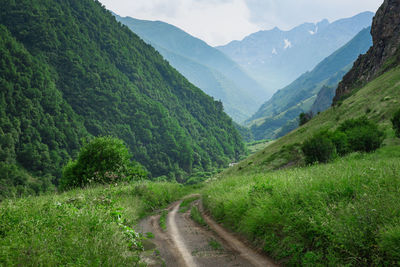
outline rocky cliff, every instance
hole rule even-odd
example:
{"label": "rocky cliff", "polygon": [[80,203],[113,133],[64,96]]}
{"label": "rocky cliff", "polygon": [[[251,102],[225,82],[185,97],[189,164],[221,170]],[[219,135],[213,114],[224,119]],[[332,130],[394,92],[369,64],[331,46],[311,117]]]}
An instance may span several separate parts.
{"label": "rocky cliff", "polygon": [[334,106],[338,101],[343,99],[362,86],[386,71],[391,68],[400,64],[400,0],[385,0],[384,2],[377,12],[373,20],[371,32],[373,39],[373,45],[365,55],[360,56],[354,64],[353,68],[346,74],[336,90],[336,95],[333,104]]}

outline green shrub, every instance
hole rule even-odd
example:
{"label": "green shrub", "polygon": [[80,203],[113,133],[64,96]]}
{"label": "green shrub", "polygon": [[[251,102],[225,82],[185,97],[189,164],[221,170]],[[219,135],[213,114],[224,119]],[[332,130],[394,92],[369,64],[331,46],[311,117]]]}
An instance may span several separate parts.
{"label": "green shrub", "polygon": [[68,163],[63,170],[63,175],[60,184],[60,189],[67,189],[75,187],[82,187],[91,183],[98,183],[107,184],[122,181],[129,181],[147,176],[147,171],[138,163],[131,160],[131,156],[123,141],[112,137],[99,137],[94,139],[83,147],[80,152],[77,160]]}
{"label": "green shrub", "polygon": [[340,131],[334,131],[336,132],[329,133],[329,137],[334,145],[335,145],[336,151],[338,155],[342,156],[346,155],[349,151],[350,147],[349,149],[348,139],[346,134]]}
{"label": "green shrub", "polygon": [[395,131],[396,136],[400,138],[400,108],[394,115],[391,121],[392,121],[393,127],[393,128]]}
{"label": "green shrub", "polygon": [[397,226],[392,226],[384,228],[380,233],[379,237],[378,244],[380,250],[389,261],[389,262],[386,263],[390,265],[390,264],[395,265],[399,263],[400,263],[400,225],[395,225]]}
{"label": "green shrub", "polygon": [[46,175],[39,178],[35,177],[31,175],[21,167],[11,163],[0,162],[0,201],[6,198],[13,197],[19,197],[31,195],[38,195],[42,193],[50,191],[54,191],[54,186],[51,181],[53,177]]}
{"label": "green shrub", "polygon": [[325,131],[321,131],[313,136],[313,137],[309,139],[304,142],[301,148],[305,156],[305,160],[307,164],[311,164],[315,162],[328,162],[336,156],[336,148],[329,135],[329,132]]}
{"label": "green shrub", "polygon": [[339,131],[343,132],[347,137],[350,150],[351,151],[370,152],[374,151],[380,147],[384,139],[384,132],[379,129],[377,124],[369,120],[365,116],[356,119],[352,119],[344,121],[339,127]]}
{"label": "green shrub", "polygon": [[313,118],[313,114],[311,110],[310,112],[306,113],[302,112],[299,116],[299,126],[301,126],[305,124]]}

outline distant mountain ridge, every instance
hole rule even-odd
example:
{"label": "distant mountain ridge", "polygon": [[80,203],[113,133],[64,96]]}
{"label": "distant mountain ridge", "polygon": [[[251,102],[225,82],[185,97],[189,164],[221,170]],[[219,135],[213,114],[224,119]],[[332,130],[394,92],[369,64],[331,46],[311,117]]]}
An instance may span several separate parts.
{"label": "distant mountain ridge", "polygon": [[148,43],[158,50],[170,64],[183,74],[186,78],[205,92],[216,99],[222,101],[226,112],[237,122],[242,122],[253,114],[262,103],[263,99],[268,95],[267,91],[241,69],[237,64],[224,54],[218,50],[208,45],[203,41],[190,35],[182,30],[172,25],[159,21],[150,21],[140,20],[128,17],[123,18],[115,14],[118,21],[126,25]]}
{"label": "distant mountain ridge", "polygon": [[[348,42],[358,33],[363,29],[371,25],[373,14],[372,12],[364,12],[350,18],[342,19],[329,23],[328,19],[317,23],[305,23],[288,31],[283,31],[277,28],[266,31],[262,31],[249,35],[241,41],[234,41],[224,46],[216,47],[235,61],[263,86],[273,93],[277,90],[287,85],[293,81],[306,71],[311,71],[318,63]],[[265,100],[269,100],[266,95]]]}
{"label": "distant mountain ridge", "polygon": [[369,27],[363,30],[344,46],[318,64],[311,72],[307,72],[294,81],[293,83],[275,93],[273,97],[264,104],[261,107],[246,123],[251,129],[255,139],[276,138],[284,135],[298,126],[298,117],[301,112],[307,112],[311,110],[315,113],[325,110],[331,105],[335,90],[338,84],[350,68],[359,55],[365,53],[372,44],[372,40]]}

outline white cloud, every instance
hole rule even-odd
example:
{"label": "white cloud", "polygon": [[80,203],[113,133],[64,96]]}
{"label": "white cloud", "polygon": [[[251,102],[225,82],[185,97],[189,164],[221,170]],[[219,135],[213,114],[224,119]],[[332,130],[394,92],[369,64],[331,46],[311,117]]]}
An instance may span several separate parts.
{"label": "white cloud", "polygon": [[284,48],[285,50],[292,47],[292,43],[287,39],[284,39]]}
{"label": "white cloud", "polygon": [[140,19],[151,20],[160,20],[174,25],[205,41],[211,45],[215,45],[224,44],[234,39],[241,39],[251,33],[262,29],[250,21],[250,11],[244,0],[146,0],[137,0],[133,1],[123,0],[100,0],[105,6],[119,15],[124,16],[129,16]]}
{"label": "white cloud", "polygon": [[276,48],[273,48],[272,53],[272,54],[277,55],[278,54]]}
{"label": "white cloud", "polygon": [[317,0],[246,0],[247,3],[251,12],[251,21],[264,29],[271,29],[276,26],[284,30],[288,30],[304,22],[318,22],[325,18],[331,21],[347,17],[350,17],[365,11],[371,11],[375,12],[379,6],[383,3],[383,0]]}
{"label": "white cloud", "polygon": [[383,0],[312,0],[100,0],[107,8],[122,16],[129,16],[140,19],[151,20],[160,20],[175,25],[191,34],[204,40],[212,45],[221,45],[233,40],[237,40],[261,29],[271,29],[277,26],[282,29],[287,30],[305,22],[318,22],[325,18],[331,21],[352,16],[364,11],[375,11],[382,4]]}

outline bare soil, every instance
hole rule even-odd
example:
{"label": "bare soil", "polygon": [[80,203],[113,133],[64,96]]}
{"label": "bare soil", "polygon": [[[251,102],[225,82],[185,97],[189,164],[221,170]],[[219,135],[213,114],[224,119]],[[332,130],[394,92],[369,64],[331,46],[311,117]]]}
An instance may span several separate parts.
{"label": "bare soil", "polygon": [[142,256],[144,261],[149,266],[169,266],[173,267],[188,266],[192,267],[199,266],[215,267],[230,266],[278,266],[273,261],[255,251],[248,246],[205,214],[202,209],[201,200],[196,200],[191,204],[198,206],[204,219],[208,226],[206,227],[199,225],[190,218],[190,209],[184,213],[179,213],[179,206],[181,201],[174,203],[168,208],[167,224],[167,228],[164,232],[159,225],[159,215],[155,215],[147,218],[138,225],[138,230],[144,234],[151,232],[155,236],[143,242],[146,250]]}

